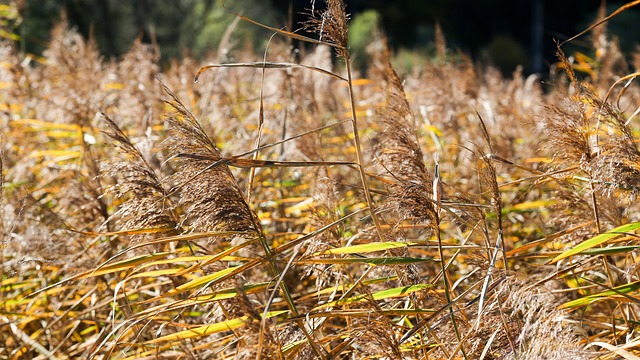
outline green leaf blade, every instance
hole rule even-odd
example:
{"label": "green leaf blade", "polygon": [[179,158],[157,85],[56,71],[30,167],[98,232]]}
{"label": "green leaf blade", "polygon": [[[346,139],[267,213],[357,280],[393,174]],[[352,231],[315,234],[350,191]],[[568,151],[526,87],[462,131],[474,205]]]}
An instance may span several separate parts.
{"label": "green leaf blade", "polygon": [[550,263],[554,263],[566,258],[576,255],[587,250],[591,249],[604,243],[611,239],[617,237],[626,233],[630,233],[640,229],[640,222],[632,223],[621,226],[604,233],[598,235],[590,239],[585,241],[555,257]]}

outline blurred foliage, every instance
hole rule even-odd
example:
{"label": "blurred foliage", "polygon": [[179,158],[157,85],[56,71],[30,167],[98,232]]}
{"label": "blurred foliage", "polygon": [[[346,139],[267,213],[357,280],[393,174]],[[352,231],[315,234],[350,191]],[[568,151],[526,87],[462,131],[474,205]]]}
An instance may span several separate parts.
{"label": "blurred foliage", "polygon": [[[106,0],[22,0],[16,2],[23,22],[15,21],[16,33],[21,35],[21,51],[40,55],[46,46],[52,26],[65,13],[70,25],[86,36],[92,33],[102,54],[120,56],[127,52],[133,40],[139,37],[146,43],[158,42],[164,62],[182,56],[185,49],[198,58],[217,49],[234,17],[231,10],[252,18],[260,18],[267,24],[288,24],[297,30],[312,6],[311,0],[243,0],[227,1],[228,10],[224,9],[220,0],[144,0],[128,1]],[[350,32],[352,50],[359,70],[366,68],[364,48],[369,40],[375,24],[381,24],[392,49],[429,50],[433,45],[434,25],[439,22],[451,48],[458,48],[476,58],[491,57],[491,62],[507,73],[515,67],[514,62],[522,63],[523,59],[532,57],[530,45],[533,31],[532,0],[509,1],[501,0],[474,2],[460,0],[414,1],[346,0],[347,10],[353,17]],[[544,10],[543,54],[548,65],[555,60],[554,39],[564,40],[594,21],[601,0],[570,0],[554,3],[541,0]],[[234,50],[228,46],[261,51],[270,36],[265,31],[253,25],[241,21],[232,30],[229,44],[224,44],[227,50]],[[640,13],[639,9],[631,9],[625,14],[609,23],[614,33],[619,34],[621,49],[627,53],[634,50],[640,29],[637,25]],[[608,13],[624,1],[608,1]],[[582,51],[585,46],[578,41],[575,50]]]}
{"label": "blurred foliage", "polygon": [[[70,26],[76,28],[80,33],[93,35],[102,54],[121,56],[127,52],[133,40],[139,37],[143,42],[156,43],[160,46],[162,56],[165,60],[180,56],[183,49],[190,49],[194,55],[201,56],[208,52],[216,49],[227,28],[235,18],[233,14],[223,8],[221,0],[140,0],[129,2],[110,0],[101,1],[87,0],[26,0],[26,6],[22,7],[21,16],[25,19],[20,26],[20,32],[24,35],[22,50],[28,53],[41,54],[48,41],[51,27],[63,17],[67,18]],[[251,17],[259,17],[267,22],[274,21],[275,12],[268,3],[251,0],[237,0],[227,4],[230,10]],[[265,42],[265,36],[255,26],[241,22],[233,31],[231,44],[242,45],[251,44],[257,51]]]}
{"label": "blurred foliage", "polygon": [[368,58],[366,54],[366,48],[376,36],[379,31],[379,24],[381,20],[380,14],[375,10],[368,10],[354,16],[354,17],[349,27],[350,50],[354,57],[354,64],[357,69],[362,70],[366,69],[368,62]]}
{"label": "blurred foliage", "polygon": [[15,34],[14,31],[17,27],[19,23],[20,19],[18,12],[15,6],[6,5],[2,4],[0,7],[0,38],[12,40],[19,40],[19,35]]}
{"label": "blurred foliage", "polygon": [[276,15],[268,3],[251,0],[237,0],[229,3],[226,11],[220,0],[192,0],[193,6],[182,26],[180,36],[180,46],[192,50],[194,55],[200,56],[217,49],[227,29],[231,30],[233,39],[227,46],[240,46],[259,51],[264,47],[269,33],[251,24],[240,22],[232,28],[230,26],[236,17],[228,11],[233,11],[248,17],[264,19],[265,23],[274,24]]}
{"label": "blurred foliage", "polygon": [[504,73],[510,73],[514,71],[517,66],[521,66],[528,67],[530,60],[525,48],[512,37],[508,35],[498,35],[483,49],[482,56],[486,61],[492,63]]}

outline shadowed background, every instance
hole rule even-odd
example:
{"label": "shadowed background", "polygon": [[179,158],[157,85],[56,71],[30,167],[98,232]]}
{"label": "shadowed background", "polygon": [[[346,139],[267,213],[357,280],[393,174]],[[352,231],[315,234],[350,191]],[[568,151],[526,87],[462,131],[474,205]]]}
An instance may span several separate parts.
{"label": "shadowed background", "polygon": [[[450,49],[459,49],[481,62],[495,65],[504,72],[511,72],[518,65],[523,65],[526,72],[545,72],[555,59],[554,39],[563,40],[577,33],[595,20],[602,0],[572,0],[560,1],[538,0],[442,0],[428,1],[416,0],[394,1],[372,0],[345,1],[352,20],[352,38],[370,39],[365,35],[377,22],[381,25],[393,49],[414,51],[426,55],[432,52],[436,24],[441,25]],[[130,2],[110,0],[23,0],[18,3],[23,21],[18,25],[22,38],[21,50],[38,55],[46,45],[51,26],[60,20],[61,14],[65,13],[70,26],[77,28],[84,35],[93,34],[102,53],[107,56],[117,56],[126,52],[134,38],[141,37],[144,42],[158,41],[164,62],[181,56],[185,50],[198,58],[216,50],[222,36],[235,17],[224,9],[220,0],[139,0]],[[228,8],[276,27],[285,26],[296,30],[312,6],[321,7],[320,1],[314,4],[308,0],[236,0],[225,2]],[[620,38],[622,50],[628,52],[633,50],[640,35],[640,9],[632,8],[608,24],[613,33]],[[234,27],[233,34],[235,48],[253,47],[255,51],[265,48],[265,32],[250,24],[242,23]],[[608,1],[605,6],[608,14],[626,1]],[[584,42],[577,41],[572,45],[577,48],[589,46]],[[359,44],[352,44],[352,50],[358,51]]]}

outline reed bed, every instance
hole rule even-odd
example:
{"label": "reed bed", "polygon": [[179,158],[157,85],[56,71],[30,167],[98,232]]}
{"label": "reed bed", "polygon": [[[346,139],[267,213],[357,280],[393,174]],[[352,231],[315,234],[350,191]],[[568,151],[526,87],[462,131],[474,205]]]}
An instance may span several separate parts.
{"label": "reed bed", "polygon": [[[383,37],[371,43],[367,73],[357,74],[350,66],[347,11],[340,0],[328,0],[314,10],[305,26],[318,36],[310,38],[238,16],[276,33],[264,55],[236,50],[234,62],[219,62],[229,54],[203,62],[185,58],[161,70],[158,49],[138,42],[119,60],[102,59],[95,45],[60,23],[43,58],[24,58],[10,42],[1,43],[0,137],[1,205],[0,359],[210,359],[214,358],[335,359],[636,359],[640,354],[637,332],[640,282],[638,260],[640,165],[637,117],[640,93],[636,80],[640,54],[629,64],[603,26],[592,28],[593,54],[564,54],[561,47],[547,82],[519,70],[506,77],[493,68],[479,68],[467,57],[447,48],[441,31],[437,34],[438,53],[415,64],[410,71],[395,68]],[[298,62],[290,53],[289,40],[303,41]]]}

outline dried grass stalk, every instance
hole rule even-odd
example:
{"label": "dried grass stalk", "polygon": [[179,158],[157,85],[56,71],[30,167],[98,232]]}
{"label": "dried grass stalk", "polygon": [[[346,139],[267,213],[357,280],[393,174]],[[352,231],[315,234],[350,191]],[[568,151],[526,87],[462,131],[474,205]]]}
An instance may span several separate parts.
{"label": "dried grass stalk", "polygon": [[382,75],[387,87],[386,96],[386,104],[377,111],[377,116],[386,126],[380,136],[380,145],[378,151],[378,157],[382,166],[389,172],[393,179],[389,189],[395,209],[400,216],[402,220],[410,220],[422,223],[435,223],[437,216],[432,200],[433,182],[424,162],[424,157],[416,136],[414,116],[407,101],[401,81],[389,62],[385,61],[382,70]]}
{"label": "dried grass stalk", "polygon": [[243,196],[236,180],[228,167],[222,164],[215,164],[223,158],[215,144],[204,131],[195,118],[169,89],[164,87],[170,98],[165,102],[173,111],[165,116],[171,130],[171,136],[167,140],[166,144],[172,155],[179,163],[179,169],[173,177],[179,185],[181,191],[180,204],[187,207],[184,214],[183,225],[188,225],[192,231],[235,231],[259,234],[261,230],[256,217]]}
{"label": "dried grass stalk", "polygon": [[342,58],[348,58],[348,22],[349,18],[346,12],[345,3],[341,0],[326,0],[322,2],[327,6],[323,11],[316,11],[314,2],[314,7],[310,13],[310,19],[304,23],[306,29],[318,34],[319,40],[336,46],[337,55]]}
{"label": "dried grass stalk", "polygon": [[[113,120],[103,114],[109,130],[106,134],[114,141],[114,145],[122,157],[114,158],[107,163],[106,170],[108,175],[116,177],[119,181],[113,188],[117,196],[129,196],[114,216],[121,225],[122,230],[149,229],[164,229],[176,232],[178,227],[178,221],[163,185],[152,168],[147,162],[142,154]],[[147,235],[132,235],[131,239],[136,242]]]}
{"label": "dried grass stalk", "polygon": [[574,94],[560,93],[561,98],[546,107],[547,115],[544,125],[544,132],[555,155],[567,167],[578,164],[576,171],[584,171],[591,177],[597,190],[610,194],[615,190],[627,191],[631,199],[635,198],[640,188],[640,168],[637,164],[640,160],[640,153],[637,148],[636,141],[624,115],[609,103],[602,100],[593,87],[578,80],[573,72],[571,65],[562,52],[558,51],[561,66],[566,70],[574,90]]}

